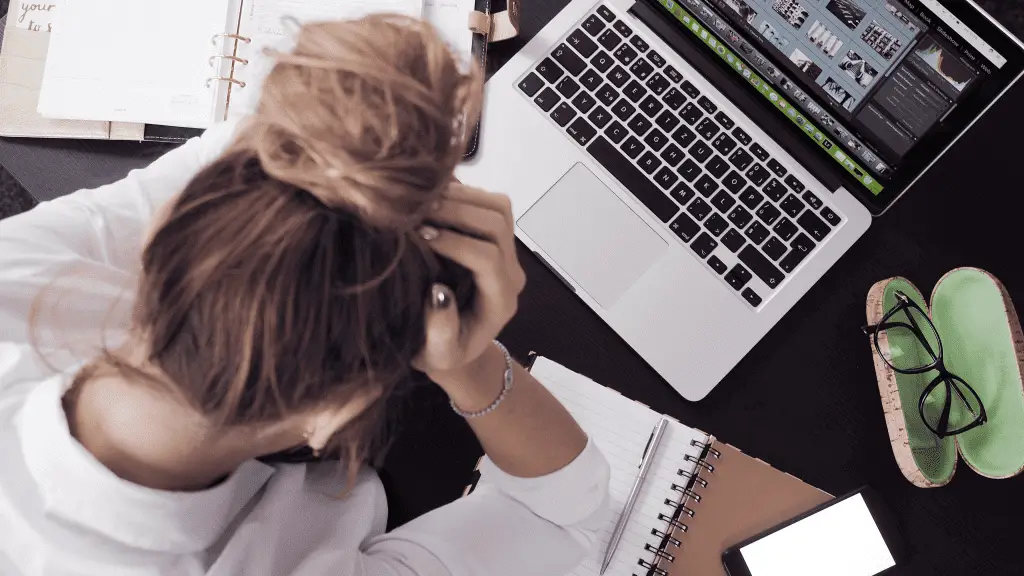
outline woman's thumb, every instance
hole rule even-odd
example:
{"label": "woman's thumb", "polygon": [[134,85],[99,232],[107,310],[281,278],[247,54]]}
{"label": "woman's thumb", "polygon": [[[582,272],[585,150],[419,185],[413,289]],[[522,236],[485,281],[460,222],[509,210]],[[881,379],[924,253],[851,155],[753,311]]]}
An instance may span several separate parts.
{"label": "woman's thumb", "polygon": [[426,339],[423,359],[430,369],[443,370],[450,368],[457,359],[460,351],[461,321],[454,295],[450,288],[442,284],[434,284],[431,293],[425,315],[425,323]]}

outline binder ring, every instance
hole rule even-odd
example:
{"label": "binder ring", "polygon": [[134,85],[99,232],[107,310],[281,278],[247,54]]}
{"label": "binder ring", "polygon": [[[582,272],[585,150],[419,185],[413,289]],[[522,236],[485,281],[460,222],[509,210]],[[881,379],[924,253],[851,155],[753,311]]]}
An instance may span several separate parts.
{"label": "binder ring", "polygon": [[654,553],[656,558],[662,558],[666,560],[671,563],[674,563],[675,556],[661,549],[655,547],[648,543],[643,547],[648,551]]}
{"label": "binder ring", "polygon": [[681,493],[693,499],[694,501],[699,503],[701,499],[701,495],[694,492],[683,486],[678,485],[674,483],[672,485],[672,489]]}
{"label": "binder ring", "polygon": [[673,537],[667,533],[661,531],[655,528],[651,530],[651,534],[659,537],[666,540],[671,544],[676,547],[681,547],[681,541]]}
{"label": "binder ring", "polygon": [[213,66],[215,60],[229,60],[238,63],[242,65],[248,65],[250,60],[243,58],[238,57],[231,55],[214,55],[209,58],[208,62],[211,67]]}
{"label": "binder ring", "polygon": [[695,447],[699,447],[702,449],[708,450],[709,453],[717,459],[721,457],[721,452],[711,447],[711,445],[699,442],[695,440],[690,440],[690,446]]}
{"label": "binder ring", "polygon": [[224,81],[233,83],[237,85],[241,88],[245,88],[246,84],[244,81],[238,80],[232,77],[224,77],[220,76],[216,77],[211,77],[206,79],[206,87],[209,88],[212,81]]}
{"label": "binder ring", "polygon": [[688,526],[678,521],[678,520],[663,513],[659,513],[658,519],[668,523],[671,526],[685,533],[688,531]]}
{"label": "binder ring", "polygon": [[668,576],[667,571],[659,568],[656,565],[641,559],[638,562],[639,565],[659,576]]}
{"label": "binder ring", "polygon": [[704,460],[688,454],[684,456],[684,460],[695,463],[696,465],[701,466],[707,469],[709,473],[714,473],[714,466],[708,463]]}
{"label": "binder ring", "polygon": [[251,39],[237,34],[229,33],[216,33],[211,38],[211,44],[215,46],[217,45],[219,39],[224,38],[229,38],[233,39],[237,41],[241,41],[247,44],[251,43]]}
{"label": "binder ring", "polygon": [[665,499],[664,504],[675,508],[682,513],[685,514],[691,518],[693,518],[695,514],[694,510],[689,508],[681,503],[679,505],[670,499]]}
{"label": "binder ring", "polygon": [[708,482],[704,479],[694,474],[684,470],[678,468],[677,475],[682,476],[688,479],[692,480],[696,483],[701,485],[702,488],[708,488]]}

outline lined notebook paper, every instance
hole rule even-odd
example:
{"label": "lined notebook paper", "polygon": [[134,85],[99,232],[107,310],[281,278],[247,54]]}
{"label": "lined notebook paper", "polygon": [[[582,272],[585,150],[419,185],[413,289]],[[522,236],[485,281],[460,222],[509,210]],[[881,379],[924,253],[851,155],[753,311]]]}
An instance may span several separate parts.
{"label": "lined notebook paper", "polygon": [[[574,570],[570,576],[591,576],[599,574],[601,562],[612,532],[638,473],[641,460],[652,432],[662,415],[548,359],[538,358],[531,371],[564,405],[605,455],[611,466],[610,494],[613,513],[609,519],[595,553]],[[678,504],[683,494],[672,489],[673,484],[685,484],[685,479],[677,473],[681,469],[691,474],[697,464],[686,460],[686,455],[699,459],[702,449],[690,443],[704,444],[710,440],[708,435],[670,419],[667,427],[613,560],[605,574],[628,576],[647,572],[637,561],[655,562],[655,555],[644,546],[653,543],[656,547],[660,539],[652,535],[652,528],[665,529],[665,522],[657,520],[660,513],[672,514],[674,506],[666,505],[665,499]]]}

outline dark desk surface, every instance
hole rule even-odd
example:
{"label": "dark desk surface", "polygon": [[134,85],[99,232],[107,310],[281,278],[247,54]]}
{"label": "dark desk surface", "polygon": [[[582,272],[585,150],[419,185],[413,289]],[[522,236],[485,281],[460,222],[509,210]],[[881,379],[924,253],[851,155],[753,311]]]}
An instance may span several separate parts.
{"label": "dark desk surface", "polygon": [[[1001,278],[1020,307],[1024,306],[1024,272],[1020,252],[1024,215],[1018,146],[993,146],[1024,134],[1024,85],[1017,85],[958,145],[855,245],[703,402],[686,403],[582,303],[528,253],[521,254],[530,279],[518,316],[501,337],[521,359],[532,349],[736,446],[831,493],[840,494],[866,484],[875,487],[897,514],[912,556],[900,575],[1021,575],[1021,520],[1024,516],[1024,477],[998,481],[981,478],[962,465],[950,486],[929,491],[913,487],[900,475],[889,447],[867,339],[860,333],[868,287],[876,280],[896,275],[906,276],[927,293],[943,273],[957,266],[979,266]],[[451,413],[439,391],[427,386],[413,394],[401,419],[397,442],[382,473],[390,497],[392,524],[401,523],[458,496],[480,450],[466,425]],[[113,180],[161,153],[166,147],[106,143],[6,141],[0,141],[0,163],[40,200]],[[522,38],[493,49],[492,64],[503,62],[554,15],[565,0],[525,0]],[[1018,9],[992,3],[993,12],[1020,35],[1022,28]]]}

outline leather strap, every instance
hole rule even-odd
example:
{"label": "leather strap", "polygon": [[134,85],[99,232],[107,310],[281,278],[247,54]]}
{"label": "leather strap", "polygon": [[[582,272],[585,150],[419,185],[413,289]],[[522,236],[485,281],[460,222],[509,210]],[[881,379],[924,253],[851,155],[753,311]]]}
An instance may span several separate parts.
{"label": "leather strap", "polygon": [[483,35],[487,37],[488,42],[496,42],[516,37],[519,33],[519,21],[520,11],[519,0],[507,0],[507,10],[493,14],[488,14],[478,11],[474,11],[470,13],[468,22],[470,30],[475,33]]}

